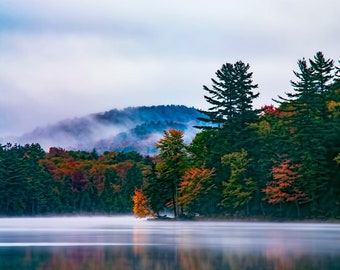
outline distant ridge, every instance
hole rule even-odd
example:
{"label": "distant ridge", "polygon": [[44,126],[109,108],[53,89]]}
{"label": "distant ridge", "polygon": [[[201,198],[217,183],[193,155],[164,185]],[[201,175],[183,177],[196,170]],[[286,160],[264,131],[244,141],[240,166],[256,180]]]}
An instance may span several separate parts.
{"label": "distant ridge", "polygon": [[60,147],[67,149],[92,151],[94,148],[100,153],[110,150],[119,152],[136,151],[142,154],[153,154],[157,152],[154,144],[163,136],[163,131],[172,128],[178,129],[184,131],[186,142],[190,142],[198,130],[192,127],[203,124],[197,118],[202,117],[202,114],[192,107],[188,107],[183,105],[159,105],[157,106],[150,106],[130,107],[120,110],[114,109],[104,112],[92,114],[82,117],[64,120],[52,125],[37,128],[30,132],[25,134],[18,139],[19,143],[30,143],[37,142],[47,151],[51,146]]}

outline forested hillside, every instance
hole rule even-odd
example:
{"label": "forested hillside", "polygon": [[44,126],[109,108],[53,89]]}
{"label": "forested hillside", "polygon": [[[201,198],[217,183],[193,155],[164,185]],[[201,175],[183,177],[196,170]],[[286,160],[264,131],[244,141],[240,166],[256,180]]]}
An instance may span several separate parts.
{"label": "forested hillside", "polygon": [[[161,215],[164,210],[173,211],[174,217],[213,216],[236,217],[247,217],[340,219],[340,71],[335,62],[319,52],[312,58],[299,60],[291,82],[291,89],[284,95],[275,98],[275,105],[264,106],[260,109],[254,109],[252,103],[258,96],[258,85],[253,82],[250,66],[241,61],[224,64],[216,73],[211,86],[203,86],[203,94],[210,107],[197,116],[203,124],[196,124],[199,131],[191,142],[184,141],[185,132],[177,127],[165,129],[155,145],[159,152],[150,156],[134,152],[107,151],[100,153],[93,151],[71,151],[53,147],[46,153],[38,144],[24,145],[3,145],[0,149],[0,215],[24,215],[66,213],[114,213],[131,212],[140,217]],[[139,136],[144,136],[152,126],[142,124],[133,130]],[[101,121],[106,122],[104,114],[99,117]]]}
{"label": "forested hillside", "polygon": [[157,106],[152,106],[132,107],[121,110],[114,109],[106,112],[94,114],[80,118],[68,119],[47,127],[38,128],[28,134],[26,134],[17,140],[23,144],[30,142],[38,142],[46,151],[51,147],[62,147],[66,149],[91,151],[95,148],[100,153],[109,150],[121,152],[132,151],[137,151],[143,154],[154,154],[156,151],[155,144],[162,135],[163,130],[171,128],[175,128],[186,132],[187,136],[186,140],[191,141],[197,131],[192,126],[199,124],[198,117],[202,115],[194,108],[189,108],[181,105],[161,105]]}

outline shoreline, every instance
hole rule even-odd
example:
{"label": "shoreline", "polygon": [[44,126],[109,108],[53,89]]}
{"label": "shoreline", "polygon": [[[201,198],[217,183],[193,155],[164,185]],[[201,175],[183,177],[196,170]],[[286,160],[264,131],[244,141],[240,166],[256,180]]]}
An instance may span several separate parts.
{"label": "shoreline", "polygon": [[316,219],[318,218],[284,218],[262,217],[229,217],[221,216],[211,217],[207,216],[187,217],[180,217],[176,218],[164,216],[162,217],[153,217],[146,219],[149,221],[184,221],[203,222],[207,221],[208,222],[255,222],[262,223],[260,222],[287,223],[321,223],[340,224],[340,218],[322,218]]}

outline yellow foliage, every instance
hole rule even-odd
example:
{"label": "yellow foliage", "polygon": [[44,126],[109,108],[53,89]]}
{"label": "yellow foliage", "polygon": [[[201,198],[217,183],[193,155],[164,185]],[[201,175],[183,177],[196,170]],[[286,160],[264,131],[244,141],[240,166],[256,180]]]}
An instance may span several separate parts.
{"label": "yellow foliage", "polygon": [[340,115],[340,102],[338,102],[331,100],[333,101],[329,101],[327,105],[328,110],[332,113],[334,117],[339,117]]}

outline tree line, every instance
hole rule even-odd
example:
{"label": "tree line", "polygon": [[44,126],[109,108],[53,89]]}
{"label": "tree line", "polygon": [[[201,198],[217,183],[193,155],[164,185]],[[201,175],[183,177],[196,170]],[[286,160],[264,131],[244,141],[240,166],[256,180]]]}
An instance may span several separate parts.
{"label": "tree line", "polygon": [[204,125],[196,127],[200,130],[190,144],[185,144],[182,131],[175,129],[165,130],[163,136],[157,143],[158,155],[144,156],[136,152],[117,152],[109,151],[99,154],[95,151],[68,151],[53,146],[46,154],[38,143],[24,146],[7,144],[0,146],[0,215],[31,215],[85,213],[134,213],[137,217],[160,216],[166,211],[172,211],[175,217],[212,216],[255,216],[293,218],[338,218],[340,213],[340,71],[332,59],[326,59],[320,51],[311,59],[298,60],[298,70],[294,71],[295,79],[291,81],[292,91],[275,99],[276,105],[268,105],[256,110],[251,104],[260,95],[254,91],[259,87],[253,82],[249,64],[241,62],[224,64],[216,73],[211,86],[203,86],[205,100],[209,103],[210,109],[201,112],[205,116],[200,118]]}
{"label": "tree line", "polygon": [[298,70],[294,71],[295,79],[291,81],[292,91],[287,93],[285,97],[279,96],[275,101],[276,105],[263,106],[259,111],[253,108],[252,103],[260,94],[254,92],[259,86],[253,82],[249,64],[239,61],[233,64],[227,62],[217,71],[210,87],[204,85],[205,97],[211,108],[202,112],[206,117],[199,118],[208,125],[197,127],[203,129],[196,136],[190,145],[185,145],[182,140],[183,134],[175,130],[165,131],[164,136],[157,144],[160,153],[157,161],[140,189],[135,192],[134,200],[135,204],[134,211],[138,216],[151,215],[159,215],[160,211],[166,207],[172,207],[175,216],[186,215],[263,216],[289,218],[340,218],[340,71],[332,59],[326,59],[322,52],[317,52],[312,59],[302,59],[298,61]]}
{"label": "tree line", "polygon": [[67,151],[61,148],[52,147],[46,154],[38,143],[24,146],[7,144],[0,147],[0,215],[38,215],[61,214],[122,213],[130,213],[133,205],[131,198],[135,188],[140,186],[142,182],[142,168],[152,161],[136,152],[123,153],[109,152],[98,155],[96,151],[89,152],[81,151]]}

